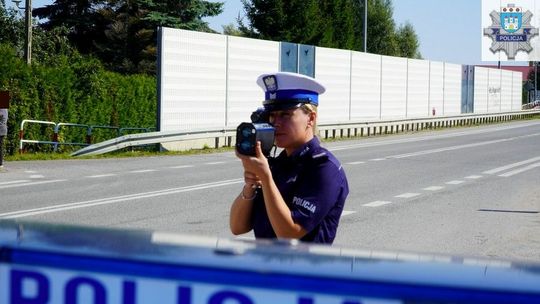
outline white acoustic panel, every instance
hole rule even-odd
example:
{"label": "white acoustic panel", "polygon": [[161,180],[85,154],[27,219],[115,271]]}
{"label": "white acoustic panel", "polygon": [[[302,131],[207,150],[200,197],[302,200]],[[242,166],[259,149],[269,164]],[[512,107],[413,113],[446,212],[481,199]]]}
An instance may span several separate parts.
{"label": "white acoustic panel", "polygon": [[445,63],[444,66],[444,115],[457,115],[461,114],[461,100],[462,96],[461,92],[462,88],[462,67],[461,65]]}
{"label": "white acoustic panel", "polygon": [[430,75],[429,70],[429,61],[412,59],[408,59],[407,96],[407,104],[406,117],[425,117],[429,115],[429,79]]}
{"label": "white acoustic panel", "polygon": [[444,63],[440,62],[430,61],[430,69],[429,92],[429,103],[428,110],[431,116],[435,112],[435,116],[443,116],[444,86]]}
{"label": "white acoustic panel", "polygon": [[381,56],[373,54],[357,52],[352,52],[351,103],[351,120],[378,120],[380,116],[381,86]]}
{"label": "white acoustic panel", "polygon": [[[280,62],[280,44],[276,42],[174,29],[162,28],[160,51],[160,129],[164,131],[177,130],[187,130],[234,126],[243,121],[248,121],[250,113],[261,105],[264,98],[263,90],[256,85],[256,79],[260,74],[279,71]],[[320,96],[319,121],[325,123],[365,120],[394,119],[431,116],[434,109],[436,115],[456,115],[461,113],[462,70],[460,65],[384,56],[318,47],[315,52],[315,76],[327,89],[326,93]],[[496,112],[521,109],[521,73],[503,72],[495,69],[475,68],[474,113]]]}
{"label": "white acoustic panel", "polygon": [[513,83],[513,76],[511,71],[501,70],[501,106],[500,111],[503,112],[511,111],[512,107]]}
{"label": "white acoustic panel", "polygon": [[160,107],[161,111],[160,130],[164,131],[177,130],[188,130],[209,127],[223,126],[225,117],[226,67],[226,36],[175,29],[162,28],[161,69],[161,103]]}
{"label": "white acoustic panel", "polygon": [[280,46],[279,42],[253,39],[229,36],[228,41],[227,97],[226,99],[227,109],[226,126],[235,126],[244,121],[250,121],[250,114],[263,104],[264,97],[264,91],[256,84],[256,80],[261,74],[268,73],[273,73],[279,71],[279,52]]}
{"label": "white acoustic panel", "polygon": [[386,119],[401,118],[405,117],[406,111],[407,81],[407,59],[396,57],[382,56],[382,89],[381,112],[381,119]]}
{"label": "white acoustic panel", "polygon": [[495,113],[500,112],[501,108],[501,70],[497,69],[488,69],[488,113]]}
{"label": "white acoustic panel", "polygon": [[474,83],[474,113],[477,114],[487,113],[488,107],[488,69],[481,67],[475,67],[474,76],[475,74]]}
{"label": "white acoustic panel", "polygon": [[319,96],[319,121],[324,123],[348,121],[349,117],[350,87],[350,75],[351,51],[317,47],[315,53],[315,78],[323,84],[326,88],[326,92]]}
{"label": "white acoustic panel", "polygon": [[522,97],[523,99],[522,90],[522,81],[523,73],[521,72],[513,72],[513,81],[512,102],[512,111],[522,110]]}

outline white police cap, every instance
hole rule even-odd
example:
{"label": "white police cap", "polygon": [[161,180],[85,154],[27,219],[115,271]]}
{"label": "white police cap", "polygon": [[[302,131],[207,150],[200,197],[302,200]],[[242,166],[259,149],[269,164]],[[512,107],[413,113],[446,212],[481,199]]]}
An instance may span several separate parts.
{"label": "white police cap", "polygon": [[325,87],[313,78],[301,74],[286,72],[279,72],[275,73],[264,74],[258,77],[257,83],[265,92],[265,100],[263,103],[264,108],[269,111],[282,110],[297,107],[303,104],[312,104],[318,107],[318,96],[325,92]]}

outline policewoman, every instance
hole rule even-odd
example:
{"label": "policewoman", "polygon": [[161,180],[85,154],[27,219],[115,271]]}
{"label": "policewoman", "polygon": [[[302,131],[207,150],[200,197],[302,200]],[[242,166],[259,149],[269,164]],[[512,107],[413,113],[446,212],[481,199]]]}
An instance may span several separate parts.
{"label": "policewoman", "polygon": [[318,95],[324,93],[325,88],[313,78],[293,73],[280,72],[261,75],[256,82],[265,92],[264,109],[269,112],[269,121],[275,129],[275,145],[284,150],[276,157],[265,158],[261,150],[261,144],[257,143],[256,156],[248,156],[237,153],[237,157],[243,162],[245,184],[242,190],[231,206],[230,215],[230,229],[235,236],[253,230],[256,238],[289,238],[309,242],[331,244],[334,240],[345,201],[349,191],[346,175],[339,161],[326,149],[321,146],[316,131]]}

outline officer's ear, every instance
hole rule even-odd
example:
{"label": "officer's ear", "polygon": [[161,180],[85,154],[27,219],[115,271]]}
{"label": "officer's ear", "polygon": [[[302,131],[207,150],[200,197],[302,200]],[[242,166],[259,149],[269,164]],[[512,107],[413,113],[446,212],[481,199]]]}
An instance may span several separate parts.
{"label": "officer's ear", "polygon": [[308,114],[308,125],[312,127],[314,127],[316,125],[317,113],[318,112],[310,111]]}

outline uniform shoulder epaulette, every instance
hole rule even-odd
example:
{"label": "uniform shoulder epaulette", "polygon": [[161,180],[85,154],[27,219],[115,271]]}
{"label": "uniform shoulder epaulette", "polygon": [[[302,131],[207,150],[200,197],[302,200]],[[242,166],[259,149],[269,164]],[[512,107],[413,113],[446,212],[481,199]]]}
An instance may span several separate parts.
{"label": "uniform shoulder epaulette", "polygon": [[320,151],[315,151],[311,156],[312,161],[317,162],[315,163],[323,162],[328,160],[329,156],[328,152],[324,150],[318,150]]}

